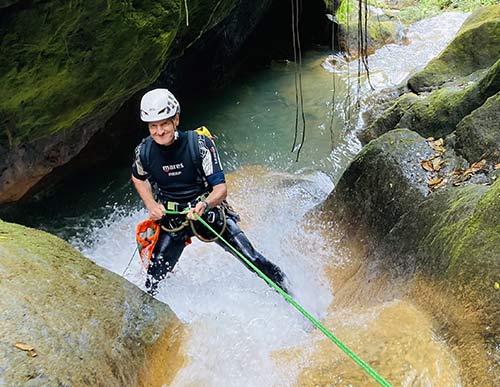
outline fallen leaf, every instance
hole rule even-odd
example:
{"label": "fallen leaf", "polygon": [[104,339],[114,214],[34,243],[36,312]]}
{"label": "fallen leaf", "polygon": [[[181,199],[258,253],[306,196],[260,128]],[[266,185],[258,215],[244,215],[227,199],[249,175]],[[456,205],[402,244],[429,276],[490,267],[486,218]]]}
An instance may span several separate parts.
{"label": "fallen leaf", "polygon": [[440,170],[442,165],[445,161],[442,159],[440,154],[435,154],[435,155],[428,159],[421,162],[421,166],[427,171],[432,172],[436,172]]}
{"label": "fallen leaf", "polygon": [[432,172],[434,171],[431,160],[424,160],[421,162],[421,166],[427,171]]}
{"label": "fallen leaf", "polygon": [[435,177],[434,177],[427,180],[427,184],[432,187],[437,185],[443,182],[444,178],[439,176]]}
{"label": "fallen leaf", "polygon": [[430,141],[429,144],[430,145],[432,149],[440,153],[444,153],[446,149],[445,150],[444,144],[444,140],[442,138],[432,141]]}
{"label": "fallen leaf", "polygon": [[427,141],[431,142],[435,140],[435,138],[433,137],[429,137],[428,136]]}
{"label": "fallen leaf", "polygon": [[460,169],[454,170],[452,173],[452,175],[460,175],[464,174],[465,170],[461,168]]}
{"label": "fallen leaf", "polygon": [[34,347],[28,344],[21,342],[17,342],[15,345],[15,347],[21,350],[26,351],[33,351],[34,349]]}
{"label": "fallen leaf", "polygon": [[475,173],[480,171],[483,170],[486,165],[486,159],[483,159],[479,161],[472,164],[470,168],[472,171],[472,173]]}
{"label": "fallen leaf", "polygon": [[432,159],[431,163],[434,171],[439,171],[444,163],[444,160],[440,157],[436,157]]}
{"label": "fallen leaf", "polygon": [[463,180],[459,180],[455,181],[452,183],[454,187],[455,186],[459,186],[465,183],[467,179]]}
{"label": "fallen leaf", "polygon": [[499,163],[495,165],[494,168],[496,170],[500,169],[500,163]]}

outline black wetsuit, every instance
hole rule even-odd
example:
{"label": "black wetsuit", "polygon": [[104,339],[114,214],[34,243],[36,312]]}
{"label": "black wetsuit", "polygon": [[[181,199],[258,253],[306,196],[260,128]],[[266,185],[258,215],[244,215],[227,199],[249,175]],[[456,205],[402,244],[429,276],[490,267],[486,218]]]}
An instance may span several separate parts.
{"label": "black wetsuit", "polygon": [[[194,136],[198,141],[199,158],[192,155],[193,147],[189,145],[188,132],[178,132],[178,136],[174,143],[168,146],[162,146],[153,141],[151,137],[146,138],[136,148],[132,171],[133,176],[141,180],[148,180],[151,184],[156,198],[160,203],[176,202],[178,210],[194,204],[199,197],[210,192],[212,187],[225,182],[224,174],[217,151],[213,143],[208,137],[201,135]],[[148,277],[145,285],[151,295],[156,294],[158,283],[170,273],[178,261],[188,241],[194,234],[189,226],[175,232],[161,231],[148,270]],[[223,206],[226,216],[226,227],[222,235],[230,244],[286,292],[285,277],[280,268],[269,261],[253,247],[247,237],[237,224],[239,216],[227,207]],[[237,257],[235,253],[224,244],[220,239],[215,242]],[[166,222],[178,220],[167,217],[161,221]]]}

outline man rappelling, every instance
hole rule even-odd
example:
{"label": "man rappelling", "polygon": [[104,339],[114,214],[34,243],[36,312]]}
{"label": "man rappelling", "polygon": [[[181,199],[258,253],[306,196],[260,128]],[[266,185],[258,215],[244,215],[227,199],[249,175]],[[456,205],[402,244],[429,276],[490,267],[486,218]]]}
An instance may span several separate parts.
{"label": "man rappelling", "polygon": [[198,215],[254,265],[286,292],[285,276],[279,267],[268,260],[255,249],[245,234],[237,224],[239,216],[226,202],[227,190],[224,174],[217,151],[208,130],[181,132],[177,130],[179,124],[180,110],[179,102],[169,90],[159,88],[146,93],[141,100],[140,111],[141,120],[147,123],[150,134],[136,147],[132,169],[132,181],[147,210],[157,232],[153,234],[156,238],[147,263],[147,278],[145,286],[149,294],[155,295],[159,284],[173,269],[193,235],[204,241],[214,241],[226,250],[237,257],[235,253],[221,242],[219,238],[196,220]]}

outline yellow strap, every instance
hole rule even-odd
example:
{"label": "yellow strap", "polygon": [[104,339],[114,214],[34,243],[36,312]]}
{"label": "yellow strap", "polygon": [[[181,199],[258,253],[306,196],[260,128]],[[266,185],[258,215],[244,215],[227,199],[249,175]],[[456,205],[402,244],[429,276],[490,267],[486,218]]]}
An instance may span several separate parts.
{"label": "yellow strap", "polygon": [[207,136],[208,137],[211,139],[213,138],[213,136],[207,127],[203,126],[201,126],[195,130],[198,134]]}

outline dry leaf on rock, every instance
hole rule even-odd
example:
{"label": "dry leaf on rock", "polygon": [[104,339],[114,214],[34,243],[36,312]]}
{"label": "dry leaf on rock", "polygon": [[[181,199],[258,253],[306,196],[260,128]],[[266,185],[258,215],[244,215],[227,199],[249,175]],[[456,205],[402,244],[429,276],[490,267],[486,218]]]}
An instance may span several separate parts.
{"label": "dry leaf on rock", "polygon": [[428,179],[428,184],[431,185],[435,185],[440,183],[443,179],[443,177],[438,177],[440,176],[436,177],[435,177]]}
{"label": "dry leaf on rock", "polygon": [[37,356],[37,352],[34,350],[29,350],[28,353],[28,355],[32,357],[36,357]]}
{"label": "dry leaf on rock", "polygon": [[21,350],[26,351],[30,351],[34,350],[34,347],[28,344],[21,342],[17,342],[15,345],[15,347]]}
{"label": "dry leaf on rock", "polygon": [[444,163],[444,160],[440,157],[436,157],[432,159],[432,166],[434,170],[435,171],[439,171]]}
{"label": "dry leaf on rock", "polygon": [[447,181],[447,179],[443,176],[437,176],[427,180],[428,187],[431,192],[432,192],[446,185]]}
{"label": "dry leaf on rock", "polygon": [[444,162],[444,161],[440,156],[438,153],[436,156],[435,154],[432,158],[425,160],[421,161],[421,166],[427,171],[432,172],[436,172],[440,170]]}
{"label": "dry leaf on rock", "polygon": [[429,172],[433,172],[434,171],[431,160],[427,159],[429,160],[425,160],[421,161],[421,165],[423,168],[424,169]]}
{"label": "dry leaf on rock", "polygon": [[434,177],[427,180],[427,184],[428,184],[430,188],[434,188],[440,184],[444,181],[444,177],[438,176],[436,177]]}
{"label": "dry leaf on rock", "polygon": [[452,175],[461,175],[465,173],[465,170],[461,168],[460,169],[454,170],[452,173]]}
{"label": "dry leaf on rock", "polygon": [[435,152],[443,153],[445,152],[444,141],[442,138],[432,141],[430,141],[429,144],[433,150],[437,151]]}
{"label": "dry leaf on rock", "polygon": [[495,165],[494,168],[496,170],[500,169],[500,163],[499,163]]}
{"label": "dry leaf on rock", "polygon": [[480,171],[484,169],[486,165],[486,159],[483,159],[479,161],[472,164],[470,168],[472,171],[472,173],[475,173]]}

